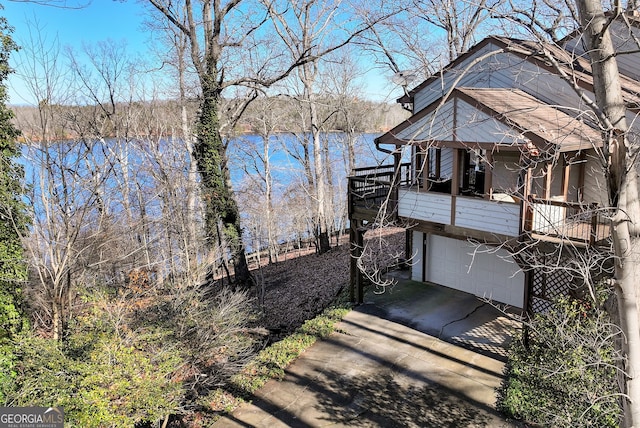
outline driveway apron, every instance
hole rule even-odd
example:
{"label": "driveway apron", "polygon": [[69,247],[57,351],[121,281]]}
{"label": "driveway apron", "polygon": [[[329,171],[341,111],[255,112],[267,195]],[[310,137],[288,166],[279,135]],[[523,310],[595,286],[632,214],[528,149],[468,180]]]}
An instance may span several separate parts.
{"label": "driveway apron", "polygon": [[283,380],[269,382],[257,392],[253,400],[215,423],[215,427],[514,427],[495,412],[496,389],[502,381],[503,361],[503,347],[509,335],[507,329],[516,325],[491,306],[471,296],[441,287],[401,280],[395,289],[383,294],[368,293],[364,304],[351,311],[338,325],[335,333],[313,345],[289,367]]}

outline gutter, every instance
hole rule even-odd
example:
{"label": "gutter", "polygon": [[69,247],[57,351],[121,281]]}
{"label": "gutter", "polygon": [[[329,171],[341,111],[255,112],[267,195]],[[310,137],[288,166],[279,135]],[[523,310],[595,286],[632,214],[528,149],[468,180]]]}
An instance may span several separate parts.
{"label": "gutter", "polygon": [[379,146],[382,144],[379,140],[379,136],[378,138],[374,139],[375,146],[377,151],[388,154],[394,154],[394,152],[393,150],[385,149]]}

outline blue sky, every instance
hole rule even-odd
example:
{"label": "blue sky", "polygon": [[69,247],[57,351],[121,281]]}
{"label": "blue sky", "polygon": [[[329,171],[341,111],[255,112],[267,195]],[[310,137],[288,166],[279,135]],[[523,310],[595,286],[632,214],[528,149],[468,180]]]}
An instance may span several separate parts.
{"label": "blue sky", "polygon": [[134,0],[129,1],[93,0],[85,7],[79,9],[63,8],[39,5],[29,2],[4,2],[4,10],[0,12],[8,19],[10,24],[15,27],[17,36],[23,33],[26,23],[35,17],[47,26],[47,31],[57,32],[61,40],[65,43],[73,44],[84,40],[89,42],[103,40],[110,37],[115,39],[124,38],[136,43],[142,42],[145,36],[141,30],[141,25],[143,21],[142,8],[140,4]]}
{"label": "blue sky", "polygon": [[[93,44],[102,40],[112,39],[116,41],[126,40],[129,53],[142,53],[147,49],[148,33],[143,26],[143,7],[136,1],[93,0],[89,4],[88,0],[80,0],[76,2],[72,0],[74,4],[83,3],[88,5],[79,9],[62,8],[40,5],[28,2],[13,2],[9,1],[1,2],[5,9],[0,11],[0,15],[6,17],[9,23],[15,30],[13,36],[17,43],[28,39],[30,23],[38,22],[49,41],[57,36],[61,47],[70,46],[79,49],[82,43]],[[24,91],[23,86],[16,75],[9,78],[9,87],[10,103],[24,104]]]}
{"label": "blue sky", "polygon": [[[19,43],[29,38],[29,23],[38,22],[48,40],[58,37],[61,47],[71,46],[79,50],[83,43],[91,45],[103,40],[126,41],[128,54],[144,54],[148,48],[150,33],[144,26],[144,6],[136,0],[68,0],[69,3],[83,3],[88,5],[79,9],[60,8],[40,5],[28,2],[19,2],[5,1],[0,3],[4,6],[4,10],[0,10],[0,15],[6,17],[10,25],[15,28],[14,39]],[[389,97],[390,86],[387,77],[380,76],[380,71],[375,71],[366,76],[368,97],[374,99],[394,99],[397,94]],[[9,95],[11,104],[28,104],[34,102],[25,98],[24,85],[16,75],[9,78]]]}

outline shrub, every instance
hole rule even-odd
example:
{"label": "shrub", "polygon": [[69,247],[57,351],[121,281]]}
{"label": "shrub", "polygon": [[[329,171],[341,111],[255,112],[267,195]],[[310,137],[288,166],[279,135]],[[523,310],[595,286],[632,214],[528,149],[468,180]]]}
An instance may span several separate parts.
{"label": "shrub", "polygon": [[[130,336],[97,330],[85,326],[72,334],[68,341],[62,342],[23,334],[17,344],[17,388],[9,394],[9,404],[16,406],[61,406],[65,412],[66,426],[89,427],[118,426],[133,426],[138,422],[146,420],[154,421],[178,409],[182,398],[181,384],[172,380],[171,375],[181,364],[180,358],[169,352],[150,352],[141,342]],[[92,318],[88,317],[85,321],[90,322]]]}
{"label": "shrub", "polygon": [[546,426],[561,427],[618,427],[621,415],[617,385],[617,367],[618,359],[613,343],[615,328],[604,311],[582,301],[561,299],[546,313],[536,315],[529,325],[530,333],[527,344],[521,334],[513,340],[505,369],[505,379],[498,393],[498,408],[510,417]]}
{"label": "shrub", "polygon": [[7,377],[10,381],[0,384],[0,395],[9,406],[61,406],[65,412],[66,425],[71,427],[146,426],[168,416],[186,412],[189,419],[208,416],[195,414],[203,403],[224,402],[223,409],[233,405],[226,396],[209,395],[217,388],[227,385],[230,376],[238,371],[256,351],[247,328],[252,316],[252,306],[246,292],[235,292],[227,289],[205,290],[199,288],[177,289],[148,296],[138,296],[124,292],[117,295],[90,289],[83,297],[83,304],[69,321],[64,339],[60,341],[45,338],[26,332],[17,337],[6,350],[0,345],[0,364],[8,369],[0,371],[0,381]]}
{"label": "shrub", "polygon": [[135,329],[153,332],[149,325],[159,326],[172,333],[165,341],[165,346],[171,345],[182,355],[185,365],[181,374],[186,388],[194,391],[214,389],[227,383],[230,377],[241,370],[257,353],[255,342],[248,327],[255,316],[252,303],[247,291],[235,291],[225,288],[212,291],[194,288],[172,293],[168,298],[163,298],[136,313]]}

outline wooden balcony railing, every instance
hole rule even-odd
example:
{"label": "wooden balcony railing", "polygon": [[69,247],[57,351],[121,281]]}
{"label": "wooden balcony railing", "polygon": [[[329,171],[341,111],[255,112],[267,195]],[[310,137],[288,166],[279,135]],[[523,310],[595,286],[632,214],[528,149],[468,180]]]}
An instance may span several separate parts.
{"label": "wooden balcony railing", "polygon": [[593,245],[607,239],[610,235],[609,224],[596,203],[586,204],[548,200],[529,195],[525,213],[524,229],[531,233],[586,243]]}
{"label": "wooden balcony railing", "polygon": [[349,217],[353,218],[356,213],[373,219],[384,203],[387,202],[387,214],[392,214],[394,217],[397,213],[397,191],[399,186],[410,182],[410,163],[402,163],[398,172],[393,165],[384,165],[376,167],[365,167],[355,169],[352,176],[348,177],[348,197]]}

